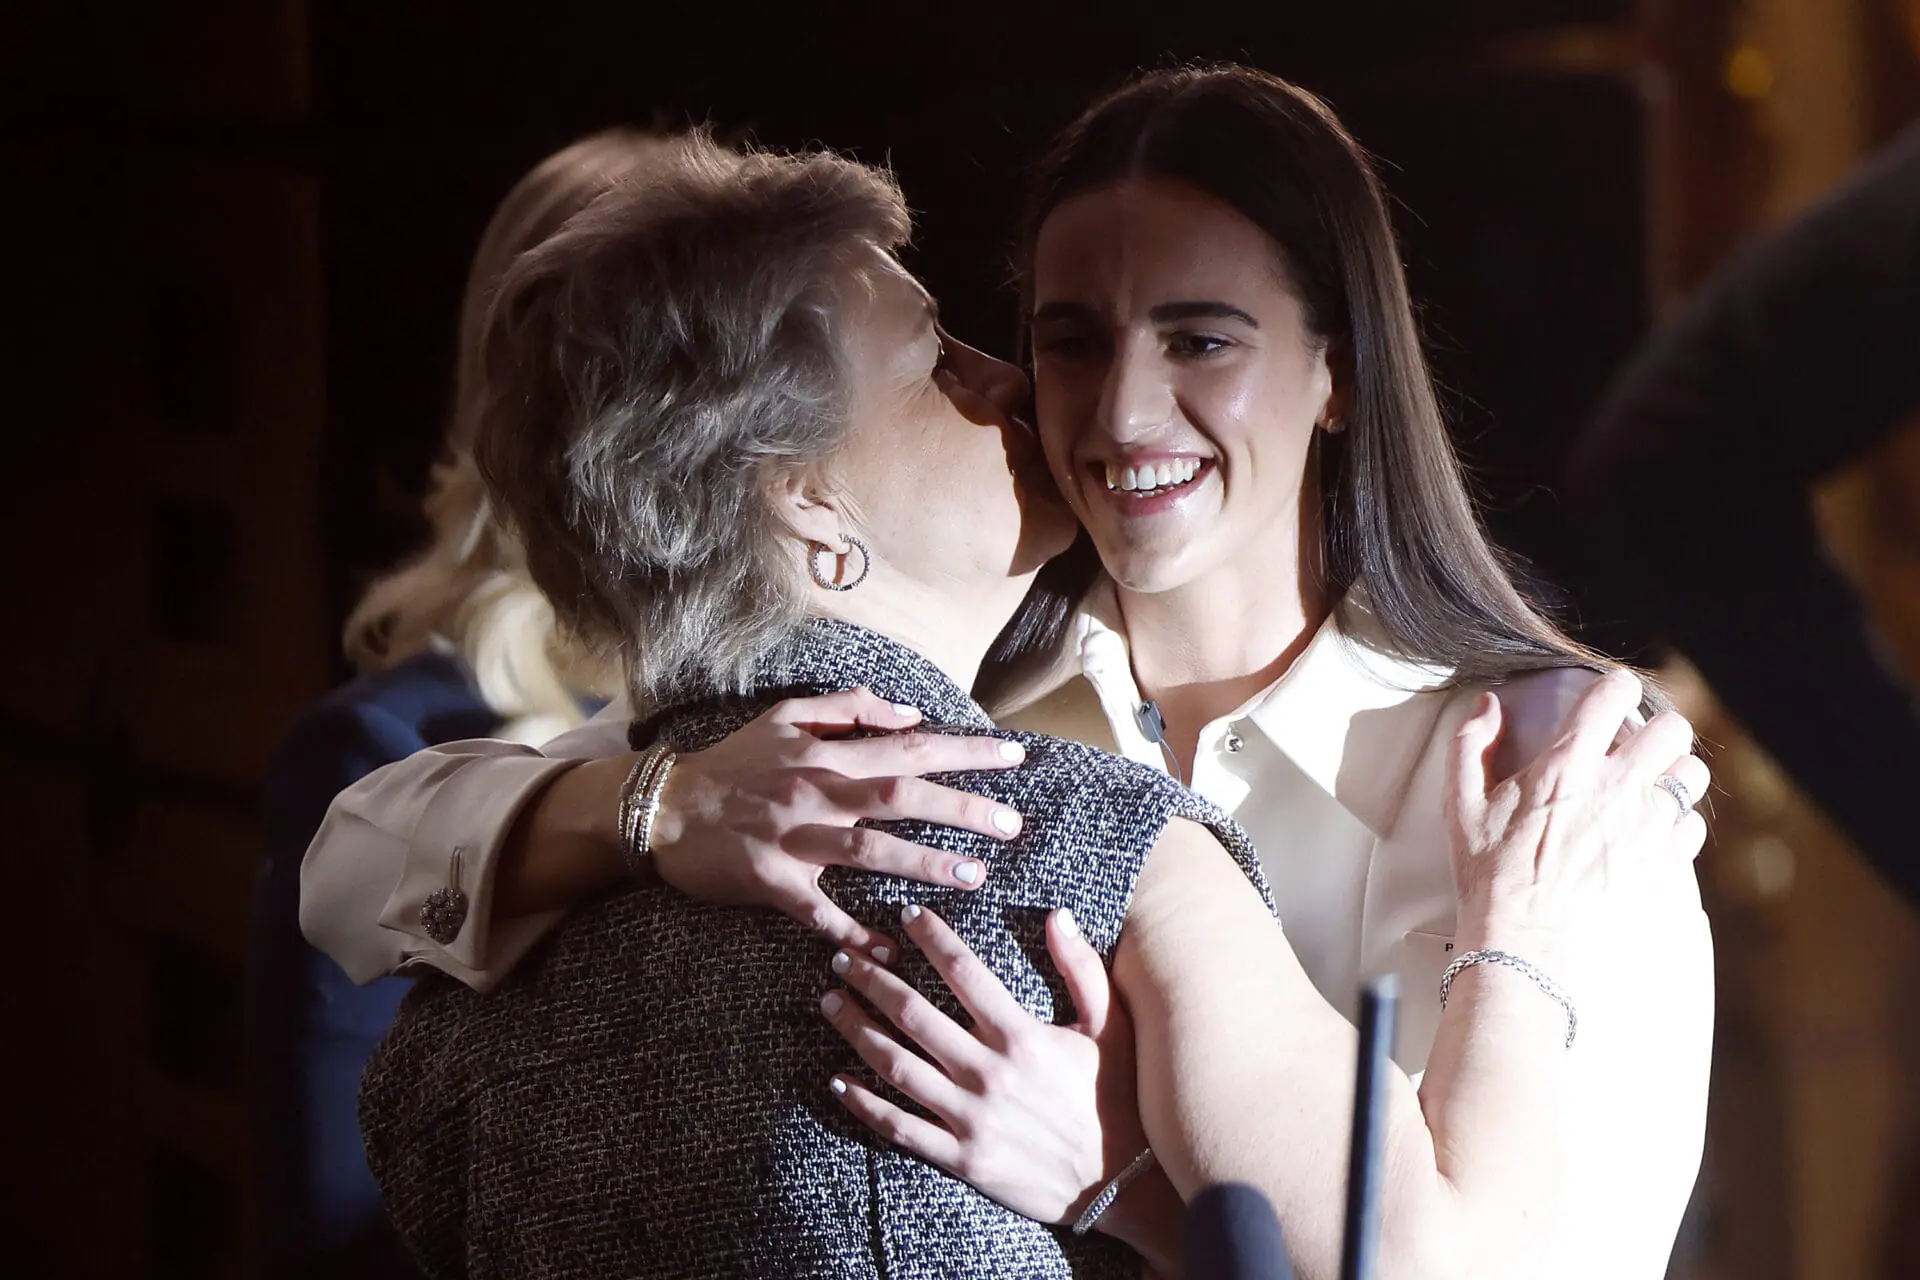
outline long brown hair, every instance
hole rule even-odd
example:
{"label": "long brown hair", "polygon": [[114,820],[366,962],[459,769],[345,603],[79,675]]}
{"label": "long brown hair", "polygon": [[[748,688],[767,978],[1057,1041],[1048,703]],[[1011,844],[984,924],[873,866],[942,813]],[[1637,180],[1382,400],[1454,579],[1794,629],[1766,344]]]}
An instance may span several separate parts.
{"label": "long brown hair", "polygon": [[[1416,326],[1383,190],[1366,153],[1318,98],[1269,74],[1242,66],[1216,65],[1146,73],[1097,102],[1063,132],[1040,164],[1026,208],[1015,259],[1024,317],[1032,313],[1034,250],[1042,225],[1056,206],[1077,195],[1130,178],[1151,176],[1181,182],[1227,204],[1265,231],[1281,253],[1313,334],[1326,343],[1342,386],[1342,432],[1316,432],[1324,582],[1344,610],[1356,584],[1386,638],[1403,658],[1453,668],[1461,681],[1500,681],[1530,669],[1611,664],[1569,638],[1528,604],[1484,534],[1442,419]],[[1098,574],[1098,557],[1084,532],[1076,547],[1043,574],[1023,610],[1003,635],[982,695],[989,697],[1021,655],[1058,641],[1076,603]]]}

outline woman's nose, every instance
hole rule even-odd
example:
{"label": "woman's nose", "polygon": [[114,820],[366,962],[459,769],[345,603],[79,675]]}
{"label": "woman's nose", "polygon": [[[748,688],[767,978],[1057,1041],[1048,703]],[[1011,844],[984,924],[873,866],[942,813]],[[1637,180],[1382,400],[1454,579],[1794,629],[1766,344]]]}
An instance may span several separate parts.
{"label": "woman's nose", "polygon": [[1141,358],[1134,352],[1120,351],[1104,370],[1097,417],[1102,427],[1118,442],[1127,443],[1165,424],[1171,413],[1171,398],[1167,384],[1151,360]]}

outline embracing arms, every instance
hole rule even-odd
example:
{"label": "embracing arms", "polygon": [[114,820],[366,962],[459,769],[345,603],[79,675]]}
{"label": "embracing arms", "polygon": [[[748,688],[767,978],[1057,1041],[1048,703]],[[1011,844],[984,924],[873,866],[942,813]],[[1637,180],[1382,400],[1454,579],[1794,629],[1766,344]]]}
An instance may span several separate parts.
{"label": "embracing arms", "polygon": [[[625,742],[629,713],[618,703],[582,727],[537,750],[491,739],[456,742],[422,752],[370,774],[335,798],[301,865],[301,928],[360,983],[416,964],[439,968],[480,991],[491,988],[561,919],[566,907],[619,883],[625,873],[615,828],[621,788],[635,758]],[[1015,766],[1021,757],[1002,740],[910,731],[921,718],[864,690],[782,702],[717,746],[679,758],[655,832],[654,865],[669,884],[703,900],[780,909],[840,944],[869,952],[887,940],[849,918],[817,888],[826,865],[850,865],[961,888],[978,887],[981,864],[854,825],[862,819],[918,818],[1006,840],[1020,830],[1019,815],[919,775]],[[429,895],[451,887],[465,896],[467,917],[449,943],[434,941],[419,916]],[[842,741],[840,735],[865,730],[887,735]]]}
{"label": "embracing arms", "polygon": [[[1356,1033],[1314,989],[1254,890],[1209,832],[1178,822],[1164,832],[1142,874],[1114,962],[1114,980],[1132,1016],[1139,1065],[1137,1121],[1102,1096],[1082,1161],[1013,1158],[1073,1145],[1064,1131],[1036,1142],[1032,1125],[1005,1126],[1038,1090],[1060,1095],[1046,1114],[1065,1119],[1111,1090],[1108,1034],[1040,1024],[1020,1010],[998,1011],[993,979],[922,924],[908,930],[977,1019],[963,1032],[889,974],[855,963],[843,976],[924,1046],[929,1028],[940,1035],[947,1082],[921,1093],[922,1069],[904,1061],[851,1001],[829,1015],[885,1080],[934,1111],[939,1123],[915,1122],[853,1081],[836,1088],[845,1104],[888,1136],[1016,1208],[1066,1222],[1140,1147],[1150,1143],[1182,1199],[1217,1181],[1252,1182],[1275,1202],[1303,1277],[1336,1274]],[[1566,1015],[1525,976],[1509,968],[1479,964],[1458,975],[1421,1090],[1396,1071],[1388,1084],[1383,1277],[1614,1275],[1606,1260],[1661,1252],[1651,1267],[1617,1273],[1658,1277],[1665,1247],[1600,1250],[1593,1266],[1569,1254],[1569,1242],[1594,1238],[1582,1223],[1562,1223],[1570,1161],[1587,1110],[1616,1114],[1593,1087],[1592,1052],[1622,1029],[1603,1001],[1577,1049],[1565,1049]],[[1670,771],[1695,795],[1708,785],[1684,719],[1665,716],[1608,750],[1638,695],[1637,681],[1618,675],[1587,690],[1560,740],[1513,780],[1488,781],[1500,720],[1490,696],[1453,738],[1450,800],[1460,901],[1458,948],[1512,951],[1557,977],[1568,958],[1561,942],[1646,883],[1687,871],[1705,828],[1652,784]],[[1171,1242],[1130,1190],[1101,1223],[1166,1268]],[[1635,1203],[1608,1192],[1581,1207],[1588,1220]],[[1629,1166],[1616,1172],[1669,1184],[1665,1169]],[[1069,981],[1085,1017],[1082,990],[1098,987],[1097,972]],[[1618,1235],[1660,1236],[1616,1221],[1600,1223]],[[1036,1194],[1049,1169],[1060,1179],[1049,1196]],[[1645,1152],[1648,1164],[1688,1163]],[[1086,1060],[1100,1059],[1095,1089]]]}
{"label": "embracing arms", "polygon": [[[558,914],[496,918],[489,907],[514,821],[534,797],[585,758],[614,756],[625,749],[624,721],[605,714],[548,744],[543,751],[504,741],[466,740],[423,751],[370,773],[335,796],[301,863],[300,928],[314,946],[332,956],[356,982],[367,982],[418,963],[437,967],[474,987],[489,988],[559,920]],[[433,941],[419,917],[428,896],[449,886],[461,890],[473,908],[455,937],[445,943]]]}
{"label": "embracing arms", "polygon": [[[1168,832],[1141,881],[1141,900],[1116,959],[1114,977],[1135,1015],[1142,1121],[1163,1168],[1184,1200],[1221,1181],[1254,1184],[1274,1203],[1302,1277],[1333,1277],[1339,1272],[1340,1202],[1348,1145],[1356,1032],[1317,992],[1245,880],[1207,832],[1191,826]],[[1538,1190],[1551,1184],[1557,1154],[1555,1117],[1564,1081],[1564,1015],[1523,978],[1478,966],[1458,978],[1446,1019],[1465,1043],[1484,1050],[1480,1072],[1461,1072],[1434,1116],[1423,1115],[1420,1097],[1403,1072],[1389,1073],[1381,1276],[1418,1278],[1549,1274],[1537,1268],[1475,1265],[1476,1240],[1497,1230],[1502,1255],[1537,1258],[1544,1224],[1535,1219]],[[1464,945],[1501,945],[1489,936]]]}

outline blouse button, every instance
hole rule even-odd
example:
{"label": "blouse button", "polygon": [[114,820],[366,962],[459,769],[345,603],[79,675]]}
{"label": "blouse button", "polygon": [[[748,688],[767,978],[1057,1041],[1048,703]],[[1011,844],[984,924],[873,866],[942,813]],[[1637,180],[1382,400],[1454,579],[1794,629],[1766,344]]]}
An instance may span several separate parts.
{"label": "blouse button", "polygon": [[1227,752],[1236,754],[1242,751],[1245,744],[1241,736],[1236,733],[1229,731],[1225,736],[1223,745]]}

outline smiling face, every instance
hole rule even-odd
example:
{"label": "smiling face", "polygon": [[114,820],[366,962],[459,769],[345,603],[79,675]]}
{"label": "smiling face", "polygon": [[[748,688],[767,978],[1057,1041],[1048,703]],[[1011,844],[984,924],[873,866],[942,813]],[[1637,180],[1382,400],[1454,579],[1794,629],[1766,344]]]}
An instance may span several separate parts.
{"label": "smiling face", "polygon": [[853,524],[869,543],[881,581],[895,573],[923,586],[989,587],[1014,581],[1016,602],[1025,580],[1072,542],[1075,524],[1055,489],[1035,437],[1018,419],[1029,397],[1028,379],[1018,368],[960,343],[939,327],[934,300],[892,257],[876,251],[849,282],[844,325],[852,396],[852,429],[831,471]]}
{"label": "smiling face", "polygon": [[1305,481],[1312,432],[1328,410],[1334,391],[1324,340],[1309,330],[1303,306],[1288,283],[1280,249],[1261,229],[1222,201],[1178,182],[1146,177],[1096,189],[1064,201],[1048,215],[1035,245],[1032,332],[1038,417],[1047,459],[1064,496],[1093,536],[1107,570],[1125,590],[1151,594],[1178,589],[1225,568],[1287,573],[1272,557],[1291,553],[1314,515]]}

